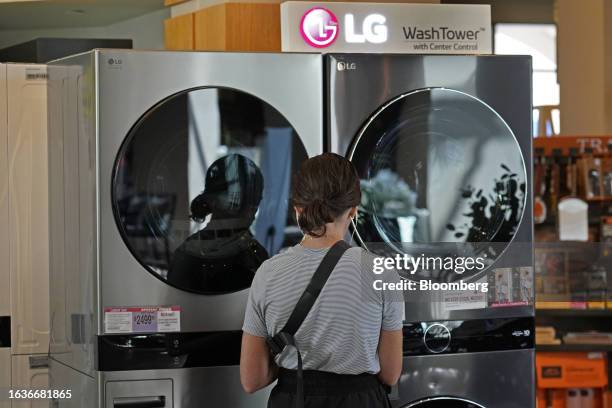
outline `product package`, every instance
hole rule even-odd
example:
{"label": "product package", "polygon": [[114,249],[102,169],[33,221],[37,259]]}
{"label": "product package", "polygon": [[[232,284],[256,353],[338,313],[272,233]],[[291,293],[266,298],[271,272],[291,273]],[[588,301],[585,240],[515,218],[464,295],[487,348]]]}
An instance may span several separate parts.
{"label": "product package", "polygon": [[608,385],[607,365],[604,353],[598,352],[553,353],[548,353],[538,352],[536,358],[537,379],[538,387],[543,388],[602,388]]}
{"label": "product package", "polygon": [[548,247],[536,248],[535,257],[535,277],[537,300],[537,308],[549,308],[570,307],[570,302],[569,284],[566,254],[564,250],[560,248],[552,248]]}

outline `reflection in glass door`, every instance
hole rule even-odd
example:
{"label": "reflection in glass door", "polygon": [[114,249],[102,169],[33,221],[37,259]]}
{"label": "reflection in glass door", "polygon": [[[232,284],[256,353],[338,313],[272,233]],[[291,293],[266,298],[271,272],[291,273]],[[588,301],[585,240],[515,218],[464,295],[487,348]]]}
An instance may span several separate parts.
{"label": "reflection in glass door", "polygon": [[523,214],[526,197],[526,172],[520,147],[510,128],[492,108],[479,100],[464,93],[448,89],[432,88],[401,95],[380,108],[366,124],[357,136],[349,152],[349,157],[355,165],[362,180],[363,197],[355,232],[363,245],[374,251],[377,243],[383,243],[394,252],[406,252],[407,247],[417,248],[417,252],[436,251],[461,245],[463,250],[470,249],[466,254],[486,250],[490,256],[488,261],[492,263],[512,240]]}
{"label": "reflection in glass door", "polygon": [[117,157],[113,182],[113,198],[116,221],[123,237],[131,252],[148,271],[169,284],[184,290],[206,294],[228,293],[249,287],[256,270],[261,263],[284,247],[297,243],[301,237],[288,206],[291,176],[307,155],[298,135],[285,118],[269,104],[249,94],[226,88],[203,88],[177,94],[157,104],[142,117],[129,133]]}

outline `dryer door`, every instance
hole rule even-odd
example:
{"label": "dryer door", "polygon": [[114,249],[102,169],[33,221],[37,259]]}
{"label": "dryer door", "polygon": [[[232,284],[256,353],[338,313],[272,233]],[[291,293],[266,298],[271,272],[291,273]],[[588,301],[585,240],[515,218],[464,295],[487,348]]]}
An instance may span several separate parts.
{"label": "dryer door", "polygon": [[408,246],[418,247],[419,254],[445,243],[452,247],[461,246],[480,253],[486,251],[488,262],[494,261],[511,241],[523,215],[526,197],[526,169],[519,145],[511,129],[491,107],[478,99],[458,91],[441,88],[428,88],[401,95],[382,106],[365,124],[353,142],[348,155],[356,167],[362,180],[363,199],[355,227],[356,235],[363,245],[376,252],[381,252],[375,243],[384,243],[385,247],[395,252],[405,251]]}
{"label": "dryer door", "polygon": [[256,97],[237,90],[225,88],[203,88],[181,92],[162,101],[145,113],[130,131],[116,159],[112,187],[114,216],[123,239],[133,255],[150,273],[170,285],[186,291],[211,295],[238,291],[249,287],[256,270],[262,262],[282,248],[299,242],[301,235],[293,220],[288,203],[291,175],[307,156],[304,146],[289,122],[273,107]]}
{"label": "dryer door", "polygon": [[411,403],[402,407],[403,408],[486,408],[476,403],[462,399],[451,397],[432,397],[419,401]]}

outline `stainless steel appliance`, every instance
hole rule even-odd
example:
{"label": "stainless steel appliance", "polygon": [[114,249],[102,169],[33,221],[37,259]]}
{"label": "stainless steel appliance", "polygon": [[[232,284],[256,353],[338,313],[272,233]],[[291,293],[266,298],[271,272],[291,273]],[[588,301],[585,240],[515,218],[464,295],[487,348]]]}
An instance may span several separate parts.
{"label": "stainless steel appliance", "polygon": [[[400,271],[407,279],[438,284],[480,283],[480,290],[414,290],[406,293],[406,340],[426,343],[422,352],[407,351],[404,362],[404,374],[395,393],[395,405],[399,407],[531,407],[535,404],[533,376],[533,244],[531,173],[531,59],[523,56],[473,56],[331,54],[326,57],[327,121],[327,149],[346,156],[354,163],[362,180],[363,198],[353,230],[357,243],[380,255],[408,254],[411,258],[433,259],[432,265],[413,271]],[[482,267],[460,270],[451,263],[448,268],[434,259],[482,259]],[[443,355],[427,348],[427,335],[450,342]],[[507,328],[516,325],[521,332],[519,344],[513,344]],[[465,340],[464,327],[480,324]],[[479,339],[492,339],[490,345],[479,347]],[[473,402],[462,405],[457,403],[458,398]],[[437,397],[452,397],[448,403]],[[415,402],[433,397],[432,402]]]}
{"label": "stainless steel appliance", "polygon": [[404,368],[399,385],[391,397],[394,406],[404,408],[507,408],[534,407],[535,370],[533,349],[535,337],[532,318],[528,317],[518,318],[480,319],[453,321],[409,323],[404,326]]}
{"label": "stainless steel appliance", "polygon": [[301,238],[288,202],[292,173],[306,157],[322,153],[322,59],[314,54],[264,54],[158,52],[115,50],[99,50],[51,62],[49,94],[52,305],[51,388],[72,388],[73,399],[56,401],[60,407],[254,407],[266,405],[266,393],[248,396],[240,388],[238,364],[243,313],[251,280],[260,263]]}

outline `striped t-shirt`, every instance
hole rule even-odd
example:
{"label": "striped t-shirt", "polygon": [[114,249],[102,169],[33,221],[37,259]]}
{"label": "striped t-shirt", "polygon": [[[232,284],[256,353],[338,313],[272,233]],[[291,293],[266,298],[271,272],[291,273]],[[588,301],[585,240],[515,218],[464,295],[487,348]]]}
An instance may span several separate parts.
{"label": "striped t-shirt", "polygon": [[[375,290],[371,287],[373,280],[397,281],[400,277],[393,271],[377,276],[372,273],[372,256],[360,248],[349,248],[340,260],[328,280],[313,307],[295,336],[296,343],[302,354],[305,369],[318,370],[342,374],[379,373],[380,367],[377,351],[381,330],[392,331],[402,329],[404,310],[403,297]],[[248,298],[243,331],[254,336],[264,337],[275,334],[282,329],[328,249],[311,249],[296,245],[264,262],[257,271]],[[287,351],[276,360],[282,368],[297,369],[296,352]]]}

